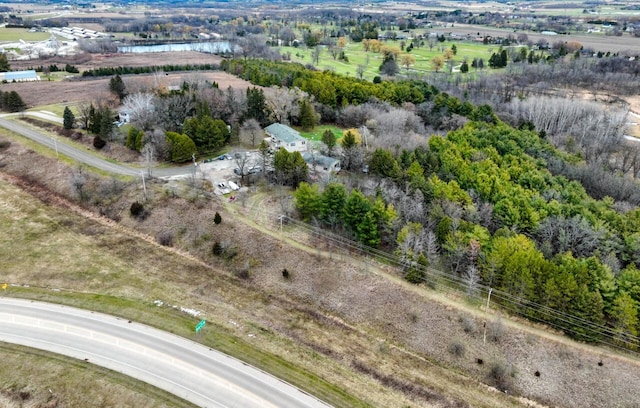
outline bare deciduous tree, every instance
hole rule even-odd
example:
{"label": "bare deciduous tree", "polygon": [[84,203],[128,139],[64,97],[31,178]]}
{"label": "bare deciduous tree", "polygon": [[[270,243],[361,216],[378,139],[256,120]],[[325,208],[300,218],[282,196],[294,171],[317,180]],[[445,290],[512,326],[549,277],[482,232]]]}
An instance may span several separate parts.
{"label": "bare deciduous tree", "polygon": [[250,147],[255,147],[261,142],[264,137],[264,133],[260,125],[257,120],[253,119],[249,119],[244,122],[240,128],[240,132],[239,134],[241,144],[252,146]]}
{"label": "bare deciduous tree", "polygon": [[150,93],[134,93],[126,96],[123,102],[124,109],[128,111],[132,123],[143,130],[149,130],[155,122],[155,117],[154,113],[155,107],[153,103],[155,97]]}
{"label": "bare deciduous tree", "polygon": [[292,89],[284,87],[272,87],[265,92],[265,102],[272,113],[274,121],[279,123],[286,124],[290,124],[290,118],[297,117],[299,110],[299,101],[308,96],[297,88]]}

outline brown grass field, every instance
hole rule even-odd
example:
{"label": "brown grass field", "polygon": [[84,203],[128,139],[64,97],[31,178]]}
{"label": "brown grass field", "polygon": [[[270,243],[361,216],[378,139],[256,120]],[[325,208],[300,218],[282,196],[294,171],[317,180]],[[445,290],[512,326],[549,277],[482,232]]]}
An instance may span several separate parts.
{"label": "brown grass field", "polygon": [[[43,80],[36,82],[13,83],[1,84],[0,89],[5,92],[14,90],[18,92],[29,107],[48,105],[58,103],[74,104],[82,102],[98,101],[110,98],[109,85],[110,77],[92,78],[77,78],[60,81],[49,81]],[[102,67],[133,66],[154,66],[158,65],[218,63],[220,58],[212,55],[194,52],[182,52],[178,53],[164,52],[149,54],[104,54],[92,55],[91,60],[80,64],[73,64],[81,71]],[[168,73],[159,77],[162,86],[181,85],[183,81],[195,78],[218,82],[220,89],[225,89],[230,86],[234,88],[245,88],[251,86],[250,83],[221,71],[191,71],[193,72]],[[129,89],[148,87],[159,79],[150,73],[149,75],[124,75],[123,80]],[[47,60],[11,62],[12,69],[25,69],[41,65],[56,64],[63,67],[67,60]]]}

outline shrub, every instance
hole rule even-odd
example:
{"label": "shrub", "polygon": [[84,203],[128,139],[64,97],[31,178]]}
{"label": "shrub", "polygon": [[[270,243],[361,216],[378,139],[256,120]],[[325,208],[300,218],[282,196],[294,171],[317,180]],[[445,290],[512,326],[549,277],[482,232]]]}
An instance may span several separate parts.
{"label": "shrub", "polygon": [[0,140],[0,149],[4,149],[8,148],[11,144],[9,141],[5,140]]}
{"label": "shrub", "polygon": [[425,275],[424,269],[419,266],[417,267],[412,266],[408,271],[405,276],[405,278],[408,282],[412,283],[417,284],[421,283],[425,281],[426,273]]}
{"label": "shrub", "polygon": [[285,268],[282,270],[282,274],[283,278],[288,279],[289,279],[290,275],[289,271]]}
{"label": "shrub", "polygon": [[250,267],[248,262],[246,262],[243,266],[236,271],[236,276],[241,279],[245,280],[249,278],[250,276]]}
{"label": "shrub", "polygon": [[93,146],[97,149],[99,150],[106,146],[106,142],[99,136],[95,136],[93,142]]}
{"label": "shrub", "polygon": [[496,362],[491,365],[489,373],[489,380],[494,386],[500,390],[505,392],[509,392],[513,391],[514,384],[513,381],[515,377],[515,372],[512,367],[505,362]]}
{"label": "shrub", "polygon": [[156,241],[161,245],[170,247],[173,246],[173,242],[174,238],[173,232],[169,230],[164,230],[166,231],[162,231],[156,235]]}
{"label": "shrub", "polygon": [[222,245],[219,241],[215,241],[212,247],[212,251],[213,255],[217,256],[221,256],[224,252],[224,249]]}
{"label": "shrub", "polygon": [[494,342],[498,343],[501,339],[504,333],[504,327],[503,322],[499,319],[498,319],[493,322],[490,323],[488,328],[489,328],[490,339]]}
{"label": "shrub", "polygon": [[143,204],[137,201],[131,204],[130,211],[131,216],[139,220],[143,220],[147,216],[147,212],[145,209]]}
{"label": "shrub", "polygon": [[468,316],[463,316],[459,318],[465,333],[473,333],[477,330],[477,326],[476,321],[472,318]]}
{"label": "shrub", "polygon": [[458,341],[453,341],[450,345],[448,351],[453,355],[457,357],[461,357],[465,354],[466,350],[466,346],[462,343]]}
{"label": "shrub", "polygon": [[217,226],[218,225],[222,222],[222,219],[219,213],[217,212],[216,211],[214,218],[214,222]]}

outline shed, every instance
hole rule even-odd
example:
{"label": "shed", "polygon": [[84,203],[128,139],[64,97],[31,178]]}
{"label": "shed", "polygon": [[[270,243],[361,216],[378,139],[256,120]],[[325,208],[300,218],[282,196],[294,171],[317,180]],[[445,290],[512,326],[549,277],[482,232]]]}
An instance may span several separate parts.
{"label": "shed", "polygon": [[306,153],[302,155],[309,168],[317,172],[324,173],[338,173],[341,169],[341,164],[340,160],[332,157],[322,155],[315,153]]}

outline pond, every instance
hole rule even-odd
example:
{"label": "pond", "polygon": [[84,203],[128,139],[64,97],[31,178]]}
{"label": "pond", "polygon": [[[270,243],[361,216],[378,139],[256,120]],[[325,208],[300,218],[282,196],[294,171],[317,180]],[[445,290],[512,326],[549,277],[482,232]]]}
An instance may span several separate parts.
{"label": "pond", "polygon": [[225,41],[217,41],[213,42],[178,43],[165,44],[149,45],[124,46],[118,47],[118,53],[141,53],[164,52],[187,51],[194,51],[208,53],[225,53],[231,51],[231,46],[229,42]]}

